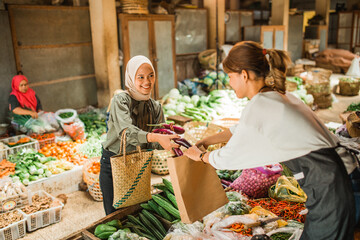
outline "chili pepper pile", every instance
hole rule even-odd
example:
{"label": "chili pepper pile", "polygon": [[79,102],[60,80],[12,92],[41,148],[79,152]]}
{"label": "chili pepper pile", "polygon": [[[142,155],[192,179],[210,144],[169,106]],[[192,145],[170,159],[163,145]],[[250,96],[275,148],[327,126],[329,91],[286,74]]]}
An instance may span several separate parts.
{"label": "chili pepper pile", "polygon": [[252,236],[252,229],[250,228],[246,228],[246,230],[244,224],[233,224],[230,229],[230,230],[241,234],[241,235],[248,236]]}
{"label": "chili pepper pile", "polygon": [[247,204],[251,206],[252,208],[256,206],[260,206],[265,209],[272,212],[273,213],[280,217],[283,217],[285,221],[286,220],[296,220],[296,221],[304,223],[305,221],[305,216],[299,214],[301,211],[305,209],[305,207],[303,203],[299,203],[284,201],[278,201],[274,199],[270,198],[265,198],[267,199],[249,200],[248,200]]}
{"label": "chili pepper pile", "polygon": [[78,152],[76,147],[80,144],[86,141],[84,140],[78,140],[75,142],[68,141],[66,142],[61,142],[49,144],[39,150],[39,152],[43,154],[48,157],[50,156],[59,159],[64,159],[76,165],[83,165],[85,161],[87,158],[87,156]]}
{"label": "chili pepper pile", "polygon": [[49,133],[41,134],[43,135],[33,133],[33,134],[30,135],[31,138],[33,138],[37,140],[44,140],[48,139],[53,138],[55,137],[54,133]]}

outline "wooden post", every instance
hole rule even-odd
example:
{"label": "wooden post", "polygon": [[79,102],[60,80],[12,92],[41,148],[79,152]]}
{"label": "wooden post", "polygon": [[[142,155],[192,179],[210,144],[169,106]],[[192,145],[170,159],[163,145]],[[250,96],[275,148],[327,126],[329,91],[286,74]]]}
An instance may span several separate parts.
{"label": "wooden post", "polygon": [[238,0],[228,0],[230,1],[229,4],[230,10],[239,10],[240,8],[240,1]]}
{"label": "wooden post", "polygon": [[97,87],[97,95],[99,107],[107,106],[115,90],[121,88],[120,70],[119,63],[118,33],[117,24],[117,17],[116,13],[115,0],[97,1],[99,0],[90,0],[89,3],[91,26],[93,51],[95,72]]}
{"label": "wooden post", "polygon": [[271,18],[271,25],[283,25],[285,26],[284,37],[284,50],[286,50],[287,52],[288,46],[288,36],[289,16],[289,0],[274,0],[272,1]]}
{"label": "wooden post", "polygon": [[316,0],[315,7],[315,12],[323,17],[324,17],[325,21],[325,25],[328,25],[329,21],[329,17],[330,9],[331,0]]}
{"label": "wooden post", "polygon": [[[204,6],[208,11],[208,40],[209,48],[212,49],[216,49],[216,1],[214,0],[204,0]],[[223,45],[225,42],[225,0],[218,0],[218,28],[219,46]]]}

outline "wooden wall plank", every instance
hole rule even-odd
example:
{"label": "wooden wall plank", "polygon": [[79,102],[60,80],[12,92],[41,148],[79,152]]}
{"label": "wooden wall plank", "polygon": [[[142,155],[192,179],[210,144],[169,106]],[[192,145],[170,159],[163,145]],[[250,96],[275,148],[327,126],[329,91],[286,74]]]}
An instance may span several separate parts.
{"label": "wooden wall plank", "polygon": [[[41,7],[10,6],[10,12],[12,12],[14,25],[16,30],[17,42],[19,46],[59,44],[67,44],[87,42],[91,42],[91,33],[89,13],[88,8],[81,8],[75,13],[68,8],[58,7],[45,8]],[[74,10],[78,8],[70,8]]]}
{"label": "wooden wall plank", "polygon": [[34,83],[75,76],[93,74],[94,72],[94,64],[93,59],[92,46],[84,46],[80,47],[60,48],[27,49],[19,49],[19,54],[21,61],[23,74],[27,76],[30,82]]}

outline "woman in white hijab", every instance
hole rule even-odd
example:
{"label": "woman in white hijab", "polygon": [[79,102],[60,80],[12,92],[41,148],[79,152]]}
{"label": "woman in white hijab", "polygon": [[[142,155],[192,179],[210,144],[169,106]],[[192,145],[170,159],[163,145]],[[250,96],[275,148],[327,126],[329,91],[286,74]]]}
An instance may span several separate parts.
{"label": "woman in white hijab", "polygon": [[135,56],[128,61],[125,74],[125,85],[127,90],[116,94],[113,98],[110,104],[109,118],[107,122],[108,127],[107,138],[103,144],[103,152],[101,160],[100,185],[102,192],[105,211],[107,215],[115,211],[113,207],[113,184],[110,160],[110,157],[119,153],[120,137],[124,129],[126,129],[127,142],[126,143],[126,152],[134,151],[139,144],[142,149],[158,149],[162,147],[167,150],[171,150],[179,146],[170,140],[180,136],[174,135],[166,135],[151,133],[152,129],[148,124],[156,124],[164,122],[163,110],[160,104],[151,98],[151,93],[153,89],[155,81],[155,72],[150,60],[143,56]]}

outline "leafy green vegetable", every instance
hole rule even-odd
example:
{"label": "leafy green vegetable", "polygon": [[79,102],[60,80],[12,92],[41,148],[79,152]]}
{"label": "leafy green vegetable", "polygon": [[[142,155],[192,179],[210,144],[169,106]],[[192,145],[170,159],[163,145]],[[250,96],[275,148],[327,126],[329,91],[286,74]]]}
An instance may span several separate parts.
{"label": "leafy green vegetable", "polygon": [[73,112],[67,112],[59,114],[59,117],[64,119],[72,117],[74,114]]}
{"label": "leafy green vegetable", "polygon": [[358,103],[351,103],[348,107],[346,111],[360,111],[360,102]]}
{"label": "leafy green vegetable", "polygon": [[276,233],[270,236],[272,237],[269,237],[273,240],[288,240],[292,235],[292,233]]}

